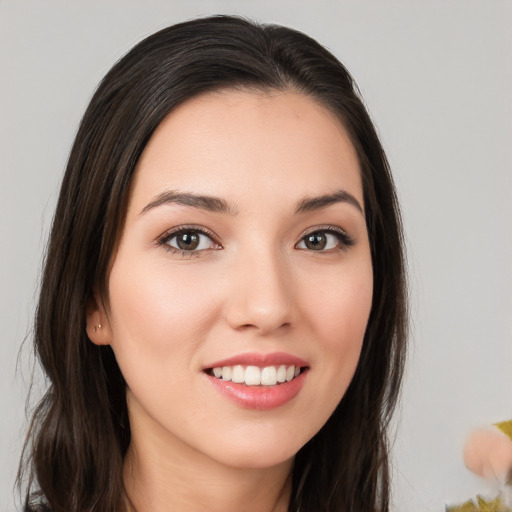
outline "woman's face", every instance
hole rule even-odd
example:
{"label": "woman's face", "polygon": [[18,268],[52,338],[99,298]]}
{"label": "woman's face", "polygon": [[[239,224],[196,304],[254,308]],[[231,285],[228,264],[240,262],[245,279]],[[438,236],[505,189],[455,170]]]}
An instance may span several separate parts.
{"label": "woman's face", "polygon": [[372,266],[364,213],[362,184],[357,156],[346,132],[336,117],[310,98],[296,93],[259,93],[226,91],[201,95],[181,105],[162,122],[146,146],[138,164],[119,248],[115,255],[108,283],[109,294],[106,315],[101,317],[102,328],[91,334],[92,323],[102,312],[89,313],[91,339],[98,344],[111,344],[126,382],[133,444],[143,443],[161,457],[169,450],[216,461],[232,467],[263,468],[289,460],[325,423],[341,399],[356,369],[372,300]]}

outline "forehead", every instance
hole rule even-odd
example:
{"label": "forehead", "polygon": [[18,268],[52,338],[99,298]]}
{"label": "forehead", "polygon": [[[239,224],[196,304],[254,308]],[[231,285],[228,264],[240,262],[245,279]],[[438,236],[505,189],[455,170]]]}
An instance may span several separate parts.
{"label": "forehead", "polygon": [[142,202],[166,189],[190,190],[198,193],[213,194],[239,201],[248,197],[248,191],[254,190],[279,202],[297,196],[324,194],[335,189],[345,188],[363,204],[363,196],[359,164],[356,151],[342,123],[333,113],[313,99],[300,93],[279,91],[263,92],[225,90],[207,93],[184,102],[169,114],[155,131],[139,159],[133,185],[131,202],[143,207]]}

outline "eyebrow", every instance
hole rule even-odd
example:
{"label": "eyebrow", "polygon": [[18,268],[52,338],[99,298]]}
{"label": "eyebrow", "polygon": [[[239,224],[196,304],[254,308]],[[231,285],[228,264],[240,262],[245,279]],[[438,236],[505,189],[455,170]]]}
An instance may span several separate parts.
{"label": "eyebrow", "polygon": [[318,210],[325,208],[333,204],[340,203],[347,203],[355,207],[364,217],[364,212],[362,207],[358,200],[350,193],[344,190],[338,190],[333,193],[315,197],[306,197],[299,202],[295,213],[300,213]]}
{"label": "eyebrow", "polygon": [[[235,215],[239,212],[224,200],[216,197],[176,191],[177,190],[169,190],[163,192],[157,196],[141,210],[139,215],[143,215],[150,210],[162,205],[169,204],[176,204],[195,208],[217,213],[222,213]],[[357,199],[351,194],[344,190],[339,190],[332,193],[314,197],[306,197],[299,201],[296,208],[295,213],[303,213],[322,209],[337,203],[347,203],[355,207],[360,213],[364,215],[363,208]]]}
{"label": "eyebrow", "polygon": [[236,210],[230,207],[227,202],[222,199],[210,196],[191,194],[193,193],[180,192],[172,190],[162,192],[143,208],[139,215],[142,215],[152,209],[165,204],[176,204],[195,208],[217,213],[225,213],[233,215],[237,214]]}

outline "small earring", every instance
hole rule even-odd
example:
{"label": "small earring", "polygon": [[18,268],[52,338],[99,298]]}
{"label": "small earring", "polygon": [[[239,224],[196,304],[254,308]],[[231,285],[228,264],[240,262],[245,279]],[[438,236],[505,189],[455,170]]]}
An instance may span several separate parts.
{"label": "small earring", "polygon": [[103,325],[99,324],[98,325],[93,327],[92,331],[93,331],[94,334],[97,330],[102,328],[102,326]]}

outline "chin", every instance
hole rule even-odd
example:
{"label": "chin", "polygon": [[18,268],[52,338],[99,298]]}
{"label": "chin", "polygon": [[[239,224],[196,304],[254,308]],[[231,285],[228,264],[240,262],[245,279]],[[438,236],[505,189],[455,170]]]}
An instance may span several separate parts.
{"label": "chin", "polygon": [[252,470],[266,469],[289,463],[294,457],[297,451],[293,450],[285,453],[272,453],[268,450],[263,450],[259,450],[242,452],[243,453],[235,453],[230,456],[223,462],[227,466],[241,469]]}
{"label": "chin", "polygon": [[231,437],[226,440],[226,444],[221,443],[215,444],[220,450],[210,451],[210,457],[216,460],[226,466],[243,469],[262,469],[274,467],[282,464],[289,463],[307,440],[302,441],[291,442],[290,436],[285,440],[280,435],[278,439],[267,439],[263,436],[255,436],[250,439],[246,438],[239,441]]}

